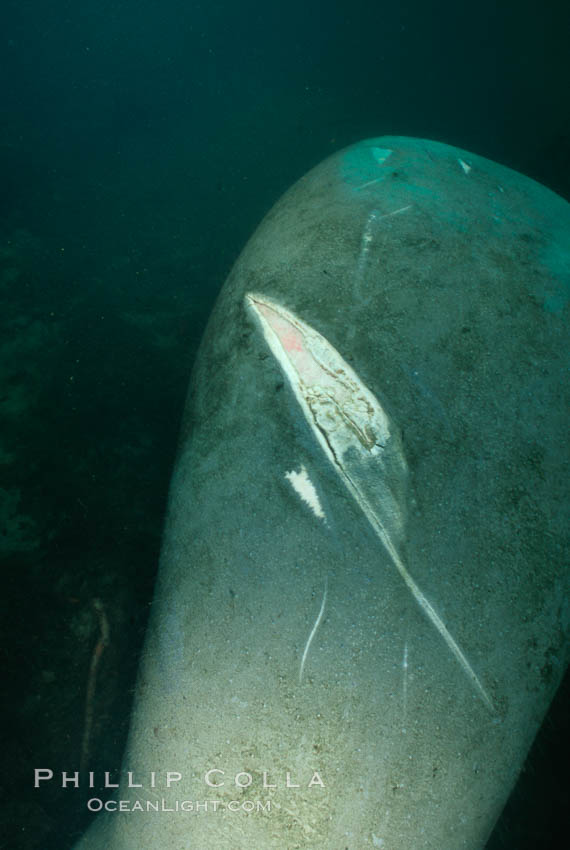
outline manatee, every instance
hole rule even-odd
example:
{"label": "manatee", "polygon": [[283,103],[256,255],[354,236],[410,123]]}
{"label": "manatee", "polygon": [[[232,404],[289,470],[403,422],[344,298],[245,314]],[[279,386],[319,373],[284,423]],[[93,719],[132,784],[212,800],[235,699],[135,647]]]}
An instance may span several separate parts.
{"label": "manatee", "polygon": [[567,490],[569,204],[546,188],[502,165],[442,143],[398,137],[365,140],[331,156],[296,183],[269,212],[235,264],[214,308],[194,367],[171,488],[159,575],[141,665],[120,787],[113,799],[93,791],[89,808],[104,810],[77,846],[81,850],[310,850],[474,850],[484,848],[568,664]]}

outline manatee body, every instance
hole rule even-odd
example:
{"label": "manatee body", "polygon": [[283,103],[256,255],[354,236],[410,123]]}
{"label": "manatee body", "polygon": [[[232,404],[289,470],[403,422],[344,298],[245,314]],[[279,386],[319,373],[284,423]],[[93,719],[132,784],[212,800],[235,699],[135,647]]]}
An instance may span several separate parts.
{"label": "manatee body", "polygon": [[[128,811],[103,815],[78,845],[82,850],[183,850],[364,850],[483,849],[566,667],[568,622],[566,446],[570,206],[528,178],[470,153],[437,143],[400,137],[366,140],[332,156],[295,184],[268,214],[236,263],[214,309],[194,370],[171,493],[159,577],[124,764],[125,780],[117,795]],[[182,775],[167,789],[167,771]],[[146,811],[149,801],[172,811]],[[175,811],[185,800],[193,811]]]}

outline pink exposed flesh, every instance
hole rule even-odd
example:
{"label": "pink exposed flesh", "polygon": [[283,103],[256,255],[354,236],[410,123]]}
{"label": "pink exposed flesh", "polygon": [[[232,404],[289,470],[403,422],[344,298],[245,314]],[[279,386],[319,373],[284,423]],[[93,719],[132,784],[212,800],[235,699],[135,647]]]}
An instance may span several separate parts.
{"label": "pink exposed flesh", "polygon": [[327,376],[306,348],[303,335],[294,325],[268,306],[257,302],[256,306],[278,337],[285,352],[301,378],[307,383],[313,383],[322,382]]}

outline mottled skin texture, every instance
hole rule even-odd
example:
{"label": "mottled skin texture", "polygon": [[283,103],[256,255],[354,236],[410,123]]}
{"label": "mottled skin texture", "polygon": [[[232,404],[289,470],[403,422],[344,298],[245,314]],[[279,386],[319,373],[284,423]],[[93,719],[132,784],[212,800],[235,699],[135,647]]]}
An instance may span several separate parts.
{"label": "mottled skin texture", "polygon": [[[394,138],[367,141],[334,155],[296,184],[269,213],[237,262],[215,307],[194,372],[171,495],[158,586],[141,670],[125,767],[148,777],[150,771],[181,770],[184,786],[157,794],[167,800],[221,800],[221,811],[196,814],[115,814],[100,819],[78,846],[83,850],[183,850],[338,850],[380,847],[390,850],[475,850],[484,846],[565,668],[568,575],[564,563],[567,497],[565,424],[567,407],[569,205],[525,177],[463,151],[429,142]],[[407,485],[394,495],[406,519],[399,551],[409,570],[467,655],[495,709],[491,712],[414,599],[369,524],[319,447],[243,298],[254,291],[281,304],[325,337],[372,391],[398,430],[408,469]],[[328,519],[320,520],[298,496],[285,474],[305,467]],[[272,800],[272,813],[231,813],[225,806],[233,800]],[[326,581],[327,605],[298,682],[301,656],[321,605]],[[211,767],[226,771],[226,786],[210,790],[201,777]],[[252,773],[252,787],[236,790],[231,777],[240,770]],[[317,770],[326,787],[308,784]],[[265,770],[277,789],[262,788]],[[118,797],[133,802],[134,794],[124,787]],[[286,771],[300,788],[286,788]],[[142,801],[158,795],[137,790]]]}

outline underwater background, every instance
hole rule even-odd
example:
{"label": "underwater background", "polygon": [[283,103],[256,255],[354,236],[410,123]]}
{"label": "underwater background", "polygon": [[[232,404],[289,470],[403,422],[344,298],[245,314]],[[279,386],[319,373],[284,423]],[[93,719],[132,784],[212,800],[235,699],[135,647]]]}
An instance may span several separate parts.
{"label": "underwater background", "polygon": [[[442,0],[316,2],[311,0],[264,3],[256,0],[3,0],[0,16],[1,107],[0,142],[0,658],[2,681],[0,848],[11,850],[66,850],[86,826],[83,791],[33,787],[33,768],[75,771],[83,758],[94,771],[119,768],[127,731],[130,702],[151,599],[179,424],[192,364],[209,311],[235,259],[261,219],[285,189],[328,154],[363,138],[390,134],[427,137],[465,148],[529,175],[570,200],[569,5],[555,0],[483,0],[475,5]],[[487,848],[556,848],[567,805],[568,679],[550,712],[508,806]],[[97,653],[96,685],[89,695],[87,682]],[[109,637],[101,647],[103,617]]]}

